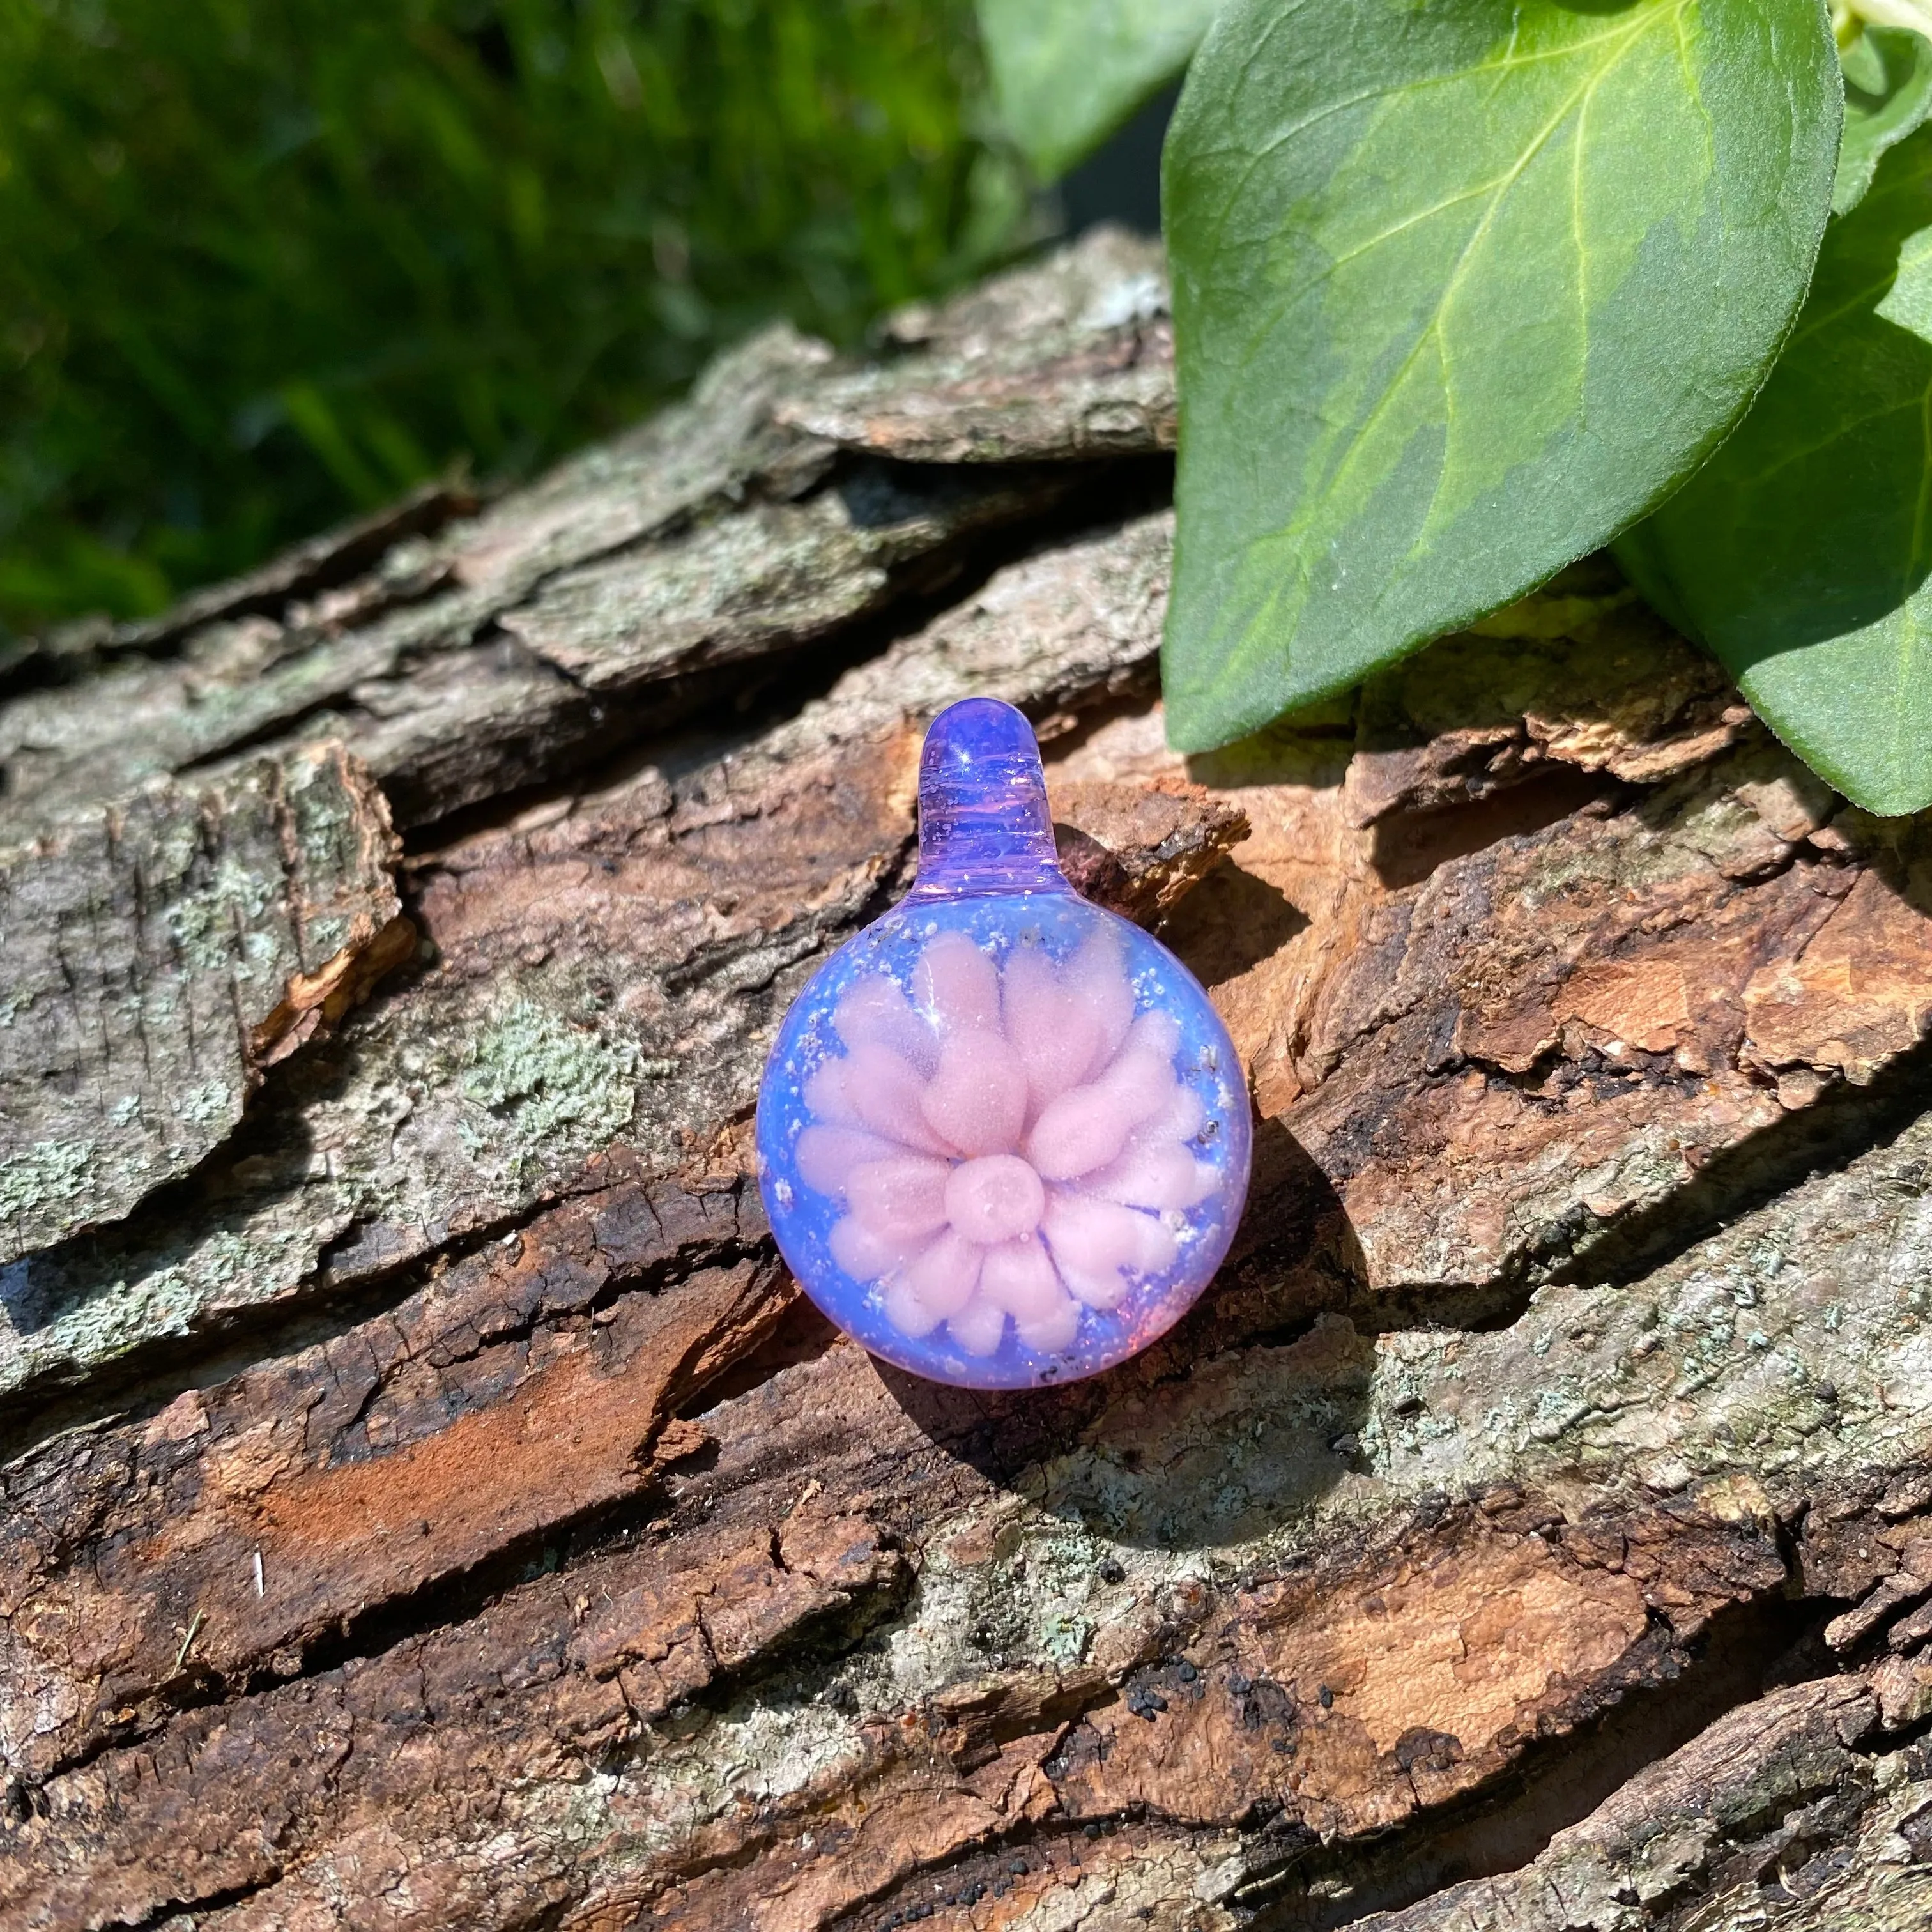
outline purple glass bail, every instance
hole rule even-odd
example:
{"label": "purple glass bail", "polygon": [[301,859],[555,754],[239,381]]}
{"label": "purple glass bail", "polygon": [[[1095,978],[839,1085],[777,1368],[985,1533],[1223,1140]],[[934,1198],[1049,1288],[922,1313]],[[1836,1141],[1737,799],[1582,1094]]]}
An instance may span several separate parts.
{"label": "purple glass bail", "polygon": [[918,878],[907,899],[841,949],[810,980],[782,1022],[760,1090],[758,1134],[764,1195],[779,1247],[802,1286],[830,1317],[877,1354],[917,1373],[963,1387],[1021,1388],[1072,1379],[1112,1366],[1163,1333],[1200,1294],[1227,1250],[1246,1194],[1251,1133],[1245,1088],[1231,1042],[1198,982],[1156,940],[1076,895],[1058,868],[1038,747],[1023,715],[995,700],[971,699],[950,706],[929,728],[921,762]]}
{"label": "purple glass bail", "polygon": [[939,715],[927,732],[922,754],[919,796],[919,863],[912,900],[990,893],[1072,891],[1059,868],[1042,765],[1034,734],[1022,713],[999,700],[976,698],[956,703]]}

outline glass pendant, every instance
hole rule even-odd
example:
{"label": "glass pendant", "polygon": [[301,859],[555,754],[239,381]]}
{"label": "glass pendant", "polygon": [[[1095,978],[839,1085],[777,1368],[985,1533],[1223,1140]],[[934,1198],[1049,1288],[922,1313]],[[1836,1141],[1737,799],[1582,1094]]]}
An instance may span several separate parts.
{"label": "glass pendant", "polygon": [[1064,1382],[1101,1371],[1142,1348],[1175,1322],[1205,1288],[1231,1243],[1247,1187],[1251,1135],[1245,1084],[1229,1038],[1198,982],[1166,948],[1135,926],[1079,898],[1058,868],[1037,744],[1023,715],[998,700],[971,698],[944,711],[928,731],[921,764],[917,882],[905,900],[841,948],[812,978],[786,1016],[766,1068],[757,1109],[762,1192],[779,1248],[805,1291],[832,1321],[879,1357],[926,1378],[968,1388],[1016,1388]]}

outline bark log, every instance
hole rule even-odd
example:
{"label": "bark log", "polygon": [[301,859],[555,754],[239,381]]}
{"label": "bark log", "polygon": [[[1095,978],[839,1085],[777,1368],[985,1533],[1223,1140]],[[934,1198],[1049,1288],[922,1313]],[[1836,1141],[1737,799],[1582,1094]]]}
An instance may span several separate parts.
{"label": "bark log", "polygon": [[[898,317],[868,367],[777,331],[724,358],[687,404],[491,506],[439,490],[146,626],[77,637],[17,665],[4,709],[0,1306],[0,1924],[23,1928],[867,1928],[1583,1932],[1918,1926],[1932,1913],[1932,832],[1868,818],[1820,787],[1598,560],[1318,714],[1186,764],[1165,749],[1154,674],[1171,548],[1172,350],[1158,259],[1106,234],[940,308]],[[907,883],[919,735],[937,708],[976,692],[1021,704],[1040,729],[1065,858],[1087,890],[1160,928],[1208,983],[1246,1060],[1259,1126],[1252,1208],[1222,1279],[1178,1330],[1108,1377],[1034,1396],[968,1396],[899,1376],[835,1336],[792,1290],[760,1215],[747,1127],[764,1044],[813,966]]]}

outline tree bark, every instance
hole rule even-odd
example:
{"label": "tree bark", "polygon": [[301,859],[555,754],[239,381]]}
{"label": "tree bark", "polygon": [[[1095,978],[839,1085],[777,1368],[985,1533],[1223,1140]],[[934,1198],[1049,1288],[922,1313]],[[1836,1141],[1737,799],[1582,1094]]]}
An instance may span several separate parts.
{"label": "tree bark", "polygon": [[[18,664],[4,710],[0,1304],[0,1923],[24,1928],[1497,1928],[1514,1932],[1918,1926],[1932,1917],[1932,836],[1858,812],[1817,784],[1599,560],[1316,715],[1185,764],[1164,748],[1154,673],[1171,547],[1172,352],[1159,260],[1107,234],[940,308],[902,315],[868,368],[776,330],[724,358],[688,403],[492,505],[438,490],[143,626],[68,635]],[[969,1396],[886,1370],[830,1330],[791,1288],[760,1214],[748,1129],[764,1047],[805,977],[908,881],[920,734],[939,706],[976,692],[1020,704],[1040,728],[1065,859],[1086,890],[1159,928],[1208,984],[1246,1061],[1259,1127],[1250,1211],[1223,1276],[1180,1329],[1106,1378],[1033,1396]]]}

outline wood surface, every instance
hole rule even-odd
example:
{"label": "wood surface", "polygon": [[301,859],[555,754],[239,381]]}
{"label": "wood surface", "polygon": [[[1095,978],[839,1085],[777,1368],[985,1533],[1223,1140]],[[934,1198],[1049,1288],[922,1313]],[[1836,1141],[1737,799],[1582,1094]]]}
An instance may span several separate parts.
{"label": "wood surface", "polygon": [[[15,657],[0,714],[0,1924],[10,1928],[689,1928],[689,1932],[1198,1932],[1364,1925],[1384,1932],[1826,1932],[1932,1922],[1932,832],[1863,815],[1817,784],[1598,560],[1320,712],[1184,764],[1164,747],[1154,668],[1171,554],[1172,346],[1158,256],[1107,232],[945,305],[896,317],[865,364],[777,329],[724,357],[687,402],[516,494],[436,489],[144,626],[78,628]],[[1258,1132],[1251,1208],[1223,1276],[1180,1329],[1107,1377],[1039,1395],[969,1396],[881,1369],[796,1295],[761,1218],[748,1127],[766,1043],[814,967],[909,882],[920,735],[940,706],[978,692],[1023,706],[1042,736],[1064,860],[1085,890],[1156,928],[1206,980],[1246,1061]]]}

